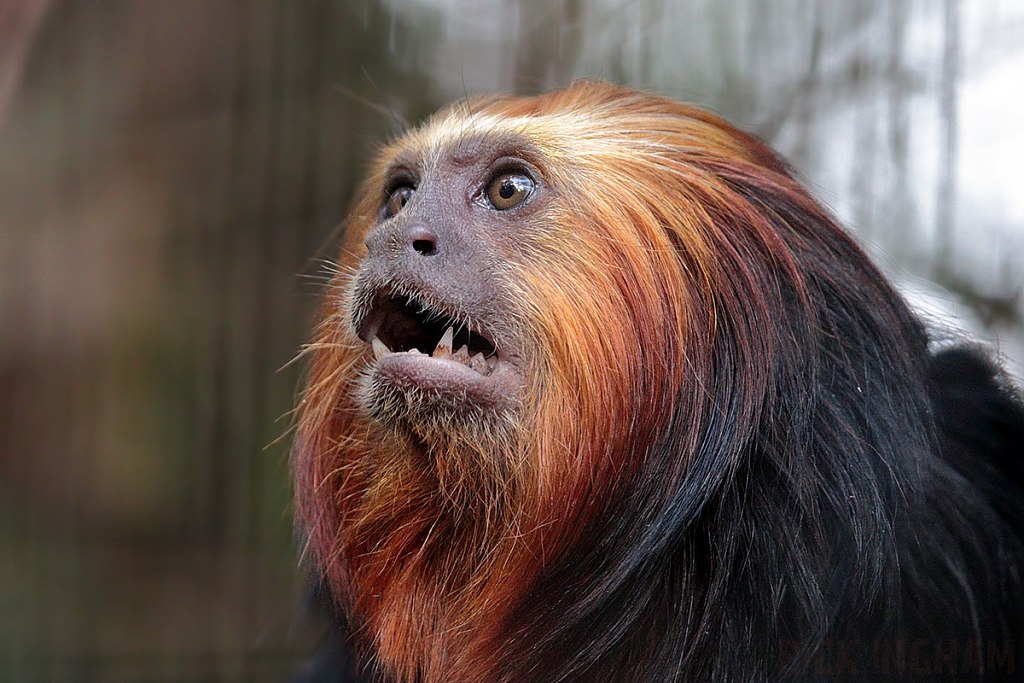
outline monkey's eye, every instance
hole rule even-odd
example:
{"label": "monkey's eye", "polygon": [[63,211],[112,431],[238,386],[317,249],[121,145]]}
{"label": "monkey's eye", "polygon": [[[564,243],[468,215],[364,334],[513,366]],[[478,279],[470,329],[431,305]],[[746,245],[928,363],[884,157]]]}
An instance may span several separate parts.
{"label": "monkey's eye", "polygon": [[416,189],[409,185],[401,185],[390,192],[384,207],[384,219],[388,219],[399,213],[412,197]]}
{"label": "monkey's eye", "polygon": [[492,207],[498,210],[504,210],[512,208],[523,202],[532,192],[535,185],[531,178],[522,172],[518,171],[501,172],[491,180],[485,189],[486,198]]}

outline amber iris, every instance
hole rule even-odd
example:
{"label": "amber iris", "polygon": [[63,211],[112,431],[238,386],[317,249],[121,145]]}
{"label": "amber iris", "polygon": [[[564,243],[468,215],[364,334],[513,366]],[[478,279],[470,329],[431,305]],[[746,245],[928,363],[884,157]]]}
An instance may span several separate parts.
{"label": "amber iris", "polygon": [[499,173],[488,185],[486,189],[486,197],[492,207],[499,210],[504,210],[512,208],[523,202],[533,191],[534,183],[526,174],[517,171]]}

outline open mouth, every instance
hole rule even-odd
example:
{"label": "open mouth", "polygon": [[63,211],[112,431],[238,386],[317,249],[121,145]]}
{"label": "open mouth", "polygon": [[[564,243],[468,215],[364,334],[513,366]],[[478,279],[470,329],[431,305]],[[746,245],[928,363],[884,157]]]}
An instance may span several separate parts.
{"label": "open mouth", "polygon": [[399,296],[381,293],[376,298],[368,313],[358,325],[358,336],[372,345],[374,355],[378,362],[397,354],[412,357],[424,357],[458,363],[483,376],[490,376],[500,361],[495,345],[487,335],[472,329],[449,315],[431,308],[410,296]]}
{"label": "open mouth", "polygon": [[372,348],[373,364],[364,384],[367,407],[385,421],[401,416],[414,420],[441,416],[452,417],[460,415],[476,419],[489,414],[504,415],[506,410],[515,409],[523,386],[516,354],[504,351],[491,329],[476,322],[482,307],[471,303],[468,307],[478,312],[471,323],[468,316],[457,316],[451,307],[431,304],[426,296],[382,285],[370,291],[366,303],[356,309],[354,322],[358,336]]}

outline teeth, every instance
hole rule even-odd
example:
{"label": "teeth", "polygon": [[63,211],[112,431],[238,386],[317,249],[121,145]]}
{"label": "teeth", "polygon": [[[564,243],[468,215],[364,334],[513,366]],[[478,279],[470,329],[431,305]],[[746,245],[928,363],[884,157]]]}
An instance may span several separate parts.
{"label": "teeth", "polygon": [[452,350],[453,334],[453,327],[448,327],[432,354],[433,358],[449,359],[453,358]]}
{"label": "teeth", "polygon": [[[471,354],[467,344],[463,345],[453,353],[452,349],[454,334],[453,327],[448,327],[431,355],[432,358],[457,361],[479,373],[486,376],[491,374],[492,368],[482,352]],[[379,360],[393,353],[384,342],[376,336],[370,341],[375,358]],[[415,348],[410,348],[405,354],[425,356],[422,352]]]}
{"label": "teeth", "polygon": [[471,356],[469,360],[469,366],[480,374],[488,375],[490,371],[487,363],[484,357],[483,353],[478,353]]}

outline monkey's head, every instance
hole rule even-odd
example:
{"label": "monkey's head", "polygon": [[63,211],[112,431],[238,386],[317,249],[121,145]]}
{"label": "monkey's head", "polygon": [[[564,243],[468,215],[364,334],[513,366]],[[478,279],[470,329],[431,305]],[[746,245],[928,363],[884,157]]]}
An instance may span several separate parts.
{"label": "monkey's head", "polygon": [[[310,541],[313,563],[325,576],[364,649],[396,680],[491,680],[519,633],[536,632],[542,603],[575,605],[636,566],[636,547],[652,549],[666,542],[661,519],[699,508],[750,442],[787,378],[780,357],[801,372],[800,348],[814,331],[800,250],[856,250],[785,171],[767,147],[714,116],[660,97],[587,81],[554,93],[532,98],[494,97],[458,103],[387,147],[376,161],[349,221],[336,275],[322,310],[294,453],[298,520]],[[593,553],[593,579],[568,580],[571,559]]]}

